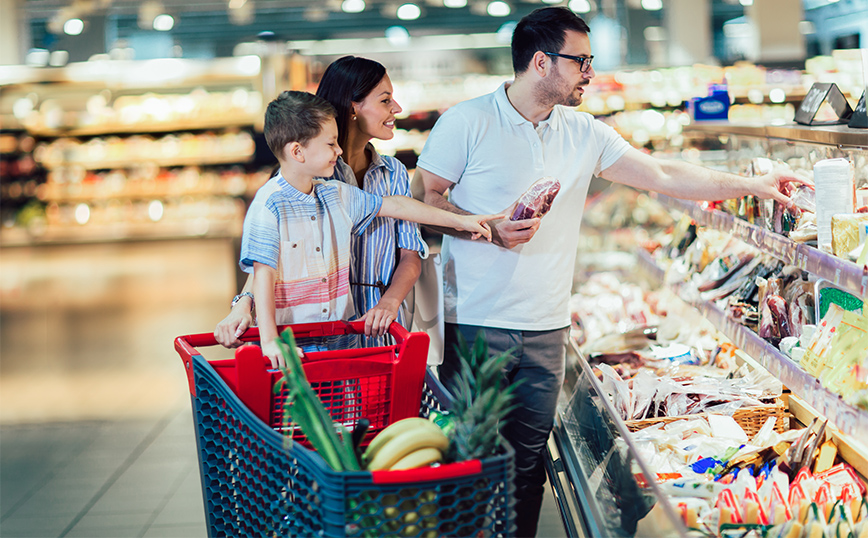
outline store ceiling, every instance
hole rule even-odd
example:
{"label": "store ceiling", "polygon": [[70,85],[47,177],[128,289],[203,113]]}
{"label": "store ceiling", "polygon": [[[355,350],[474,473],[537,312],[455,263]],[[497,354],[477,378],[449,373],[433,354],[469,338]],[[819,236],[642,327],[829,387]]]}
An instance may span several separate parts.
{"label": "store ceiling", "polygon": [[[229,10],[227,0],[161,0],[164,11],[175,18],[175,26],[170,32],[173,40],[183,48],[197,49],[212,47],[216,56],[230,55],[235,44],[256,39],[261,32],[273,32],[278,40],[320,40],[338,38],[382,37],[387,27],[402,25],[413,35],[480,33],[496,32],[504,22],[517,20],[534,9],[546,5],[540,0],[510,0],[511,14],[505,17],[492,17],[484,12],[489,1],[469,0],[466,8],[444,8],[442,0],[417,0],[424,13],[419,19],[406,21],[397,19],[394,11],[405,1],[387,0],[366,0],[366,9],[360,13],[342,13],[339,0],[248,0],[240,11]],[[51,31],[51,20],[76,16],[84,20],[106,18],[115,34],[107,32],[106,41],[129,38],[146,31],[139,27],[140,8],[148,2],[129,0],[88,0],[75,2],[58,0],[24,0],[23,7],[30,22],[33,43],[50,49],[57,39]],[[249,10],[249,20],[242,24],[234,23],[229,15]]]}

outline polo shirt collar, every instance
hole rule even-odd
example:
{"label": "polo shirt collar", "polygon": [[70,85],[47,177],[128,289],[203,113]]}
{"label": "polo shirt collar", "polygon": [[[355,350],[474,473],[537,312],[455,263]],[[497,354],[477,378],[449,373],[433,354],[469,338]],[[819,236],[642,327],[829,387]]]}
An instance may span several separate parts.
{"label": "polo shirt collar", "polygon": [[[504,82],[495,93],[495,100],[502,114],[506,116],[511,122],[517,125],[524,123],[530,123],[529,120],[525,119],[513,106],[509,100],[506,91],[507,82]],[[560,123],[558,106],[555,106],[547,119],[540,121],[539,125],[547,125],[558,131]]]}

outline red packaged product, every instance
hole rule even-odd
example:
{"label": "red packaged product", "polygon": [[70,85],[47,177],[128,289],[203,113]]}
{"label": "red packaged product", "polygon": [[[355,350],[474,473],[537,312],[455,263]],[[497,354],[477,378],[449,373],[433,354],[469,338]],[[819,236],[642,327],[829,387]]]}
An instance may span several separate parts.
{"label": "red packaged product", "polygon": [[540,217],[546,214],[550,209],[554,199],[560,190],[560,182],[554,177],[547,176],[538,180],[527,189],[520,197],[510,220],[514,221]]}

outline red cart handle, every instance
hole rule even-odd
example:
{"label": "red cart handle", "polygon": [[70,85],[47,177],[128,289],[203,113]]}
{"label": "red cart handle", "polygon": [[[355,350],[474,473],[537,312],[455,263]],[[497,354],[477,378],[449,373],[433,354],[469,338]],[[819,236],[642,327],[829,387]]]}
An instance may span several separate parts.
{"label": "red cart handle", "polygon": [[372,483],[377,484],[387,484],[413,482],[439,481],[482,473],[482,464],[479,459],[471,460],[443,465],[436,467],[427,467],[403,470],[382,470],[372,471]]}
{"label": "red cart handle", "polygon": [[[347,334],[364,334],[365,321],[361,320],[354,321],[338,321],[278,326],[278,334],[286,328],[290,326],[296,338],[319,337]],[[195,383],[193,373],[192,356],[202,355],[195,348],[219,345],[213,333],[202,333],[176,337],[174,346],[184,363],[187,374],[189,387],[191,395],[195,395]],[[405,351],[408,346],[423,346],[427,348],[428,342],[428,334],[420,333],[411,333],[397,322],[392,322],[389,328],[389,334],[394,337],[401,348],[399,352]],[[244,342],[254,342],[259,340],[259,327],[250,327],[239,339]],[[309,360],[315,360],[320,356],[326,359],[328,352],[305,354]]]}

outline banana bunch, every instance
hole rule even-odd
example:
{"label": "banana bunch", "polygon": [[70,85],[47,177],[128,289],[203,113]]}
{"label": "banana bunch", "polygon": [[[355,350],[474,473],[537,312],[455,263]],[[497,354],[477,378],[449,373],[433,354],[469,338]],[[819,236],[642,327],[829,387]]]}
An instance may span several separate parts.
{"label": "banana bunch", "polygon": [[408,469],[421,467],[441,461],[444,453],[449,448],[449,439],[437,425],[423,418],[413,417],[400,420],[383,429],[371,442],[362,456],[362,462],[365,469],[370,471],[387,469],[391,470]]}

